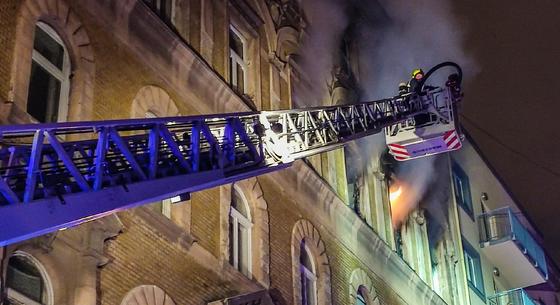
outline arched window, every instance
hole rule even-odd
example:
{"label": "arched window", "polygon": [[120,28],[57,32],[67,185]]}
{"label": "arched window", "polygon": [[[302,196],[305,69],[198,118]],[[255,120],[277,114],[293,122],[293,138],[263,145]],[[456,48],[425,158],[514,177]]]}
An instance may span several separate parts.
{"label": "arched window", "polygon": [[248,204],[242,193],[234,186],[232,189],[231,205],[230,210],[229,237],[230,245],[230,263],[238,270],[247,276],[251,278],[252,271],[251,260],[251,230],[252,226],[251,217]]}
{"label": "arched window", "polygon": [[17,252],[9,259],[7,273],[6,286],[8,290],[8,297],[13,304],[51,304],[51,299],[49,286],[44,268],[40,265],[38,261],[29,255],[22,252]]}
{"label": "arched window", "polygon": [[300,219],[295,223],[293,231],[291,247],[292,254],[293,294],[294,299],[293,304],[302,305],[332,304],[331,295],[330,266],[325,245],[321,238],[318,230],[308,220]]}
{"label": "arched window", "polygon": [[317,284],[316,286],[317,278],[315,268],[313,263],[311,254],[305,245],[305,242],[301,241],[300,260],[301,286],[302,305],[317,305]]}
{"label": "arched window", "polygon": [[44,23],[38,22],[35,28],[35,33],[33,45],[31,70],[28,93],[27,106],[27,112],[40,122],[49,122],[66,121],[68,110],[68,102],[70,83],[70,76],[71,68],[69,56],[66,48],[62,40],[59,36],[51,27]]}

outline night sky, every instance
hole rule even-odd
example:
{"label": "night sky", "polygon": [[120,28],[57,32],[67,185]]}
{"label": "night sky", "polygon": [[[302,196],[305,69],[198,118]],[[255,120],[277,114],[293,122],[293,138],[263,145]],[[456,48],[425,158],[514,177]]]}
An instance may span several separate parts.
{"label": "night sky", "polygon": [[560,99],[560,1],[544,0],[536,2],[526,1],[502,1],[463,0],[453,1],[454,11],[466,31],[466,49],[478,62],[479,73],[464,84],[464,97],[463,114],[468,118],[461,121],[482,151],[537,227],[543,235],[548,253],[554,257],[558,266],[560,262]]}

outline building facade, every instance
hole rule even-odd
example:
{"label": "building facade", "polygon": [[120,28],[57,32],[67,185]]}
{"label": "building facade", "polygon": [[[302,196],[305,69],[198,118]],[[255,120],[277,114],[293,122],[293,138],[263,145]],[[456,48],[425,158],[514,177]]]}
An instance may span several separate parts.
{"label": "building facade", "polygon": [[[125,211],[89,223],[2,248],[0,264],[2,304],[105,304],[306,304],[519,304],[513,289],[527,287],[528,295],[545,300],[548,305],[554,300],[553,268],[538,244],[538,236],[476,151],[469,145],[458,153],[433,159],[433,181],[409,209],[401,209],[398,197],[390,198],[400,185],[405,193],[407,180],[398,174],[403,170],[380,149],[365,153],[361,145],[354,144],[295,163],[289,169]],[[284,109],[303,104],[300,99],[313,84],[299,57],[314,21],[296,0],[125,0],[121,1],[5,0],[0,3],[0,121],[5,124],[141,118],[259,110]],[[352,24],[345,29],[331,67],[332,76],[316,102],[325,105],[358,101],[360,94],[359,54],[353,45],[360,37]],[[521,244],[519,235],[506,234],[504,220],[528,241]],[[501,259],[506,253],[517,254],[510,260]],[[478,204],[477,198],[484,193],[488,199]],[[388,18],[381,13],[367,18]],[[483,227],[485,240],[477,236]]]}

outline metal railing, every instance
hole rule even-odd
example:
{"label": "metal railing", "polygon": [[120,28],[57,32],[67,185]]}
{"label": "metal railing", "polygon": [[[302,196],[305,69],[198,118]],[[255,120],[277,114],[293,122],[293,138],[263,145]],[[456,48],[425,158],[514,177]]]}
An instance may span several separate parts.
{"label": "metal railing", "polygon": [[545,278],[548,278],[546,258],[542,248],[509,207],[505,207],[479,215],[478,220],[480,236],[480,242],[483,247],[496,244],[510,240],[515,242],[522,252],[526,255]]}
{"label": "metal railing", "polygon": [[539,303],[532,299],[523,288],[519,288],[503,292],[498,293],[492,296],[488,297],[488,304],[491,305],[539,305]]}

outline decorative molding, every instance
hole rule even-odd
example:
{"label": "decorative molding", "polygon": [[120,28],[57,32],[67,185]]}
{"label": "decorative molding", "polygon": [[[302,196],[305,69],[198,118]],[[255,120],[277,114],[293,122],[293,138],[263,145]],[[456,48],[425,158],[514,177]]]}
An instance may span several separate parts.
{"label": "decorative molding", "polygon": [[129,291],[121,303],[121,305],[175,305],[175,303],[170,296],[165,293],[162,289],[156,286],[152,285],[141,285]]}
{"label": "decorative molding", "polygon": [[155,116],[158,117],[179,116],[180,114],[175,102],[174,102],[166,91],[159,87],[149,85],[141,88],[137,93],[132,103],[131,112],[131,118],[146,118],[146,113],[151,113]]}
{"label": "decorative molding", "polygon": [[[270,287],[270,268],[269,263],[270,259],[269,236],[269,225],[268,204],[264,198],[262,189],[256,177],[235,182],[235,187],[245,197],[249,207],[251,217],[252,225],[251,239],[252,243],[252,277],[265,287]],[[223,265],[229,265],[229,211],[231,204],[231,185],[220,188],[220,237],[220,245],[221,261]]]}
{"label": "decorative molding", "polygon": [[371,278],[369,276],[364,270],[360,269],[355,269],[352,273],[350,278],[349,293],[350,298],[349,300],[351,305],[356,303],[357,292],[360,291],[365,298],[368,305],[380,305],[380,302]]}
{"label": "decorative molding", "polygon": [[320,236],[319,231],[315,228],[311,222],[305,219],[300,219],[294,226],[292,234],[292,242],[291,246],[292,258],[293,290],[294,304],[301,304],[301,279],[300,264],[301,244],[303,241],[310,252],[314,261],[315,271],[317,278],[317,304],[331,304],[331,273],[329,261],[324,243]]}

